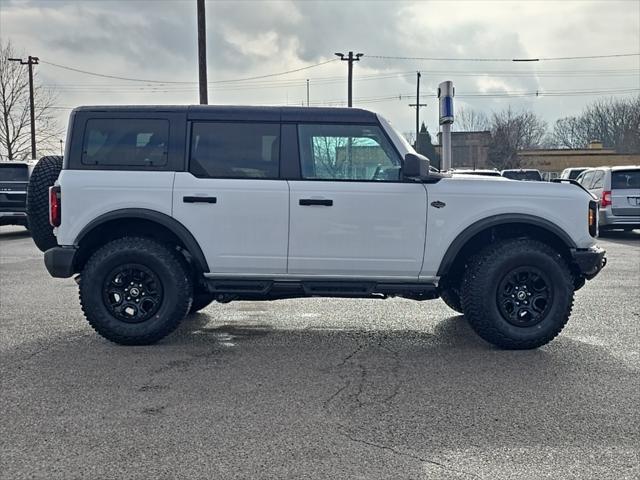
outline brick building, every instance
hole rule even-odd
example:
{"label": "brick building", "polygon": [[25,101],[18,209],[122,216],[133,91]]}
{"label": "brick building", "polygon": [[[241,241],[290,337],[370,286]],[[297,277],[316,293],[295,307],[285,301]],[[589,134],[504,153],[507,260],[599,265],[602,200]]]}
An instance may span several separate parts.
{"label": "brick building", "polygon": [[[489,145],[491,141],[491,135],[489,131],[476,131],[472,132],[451,132],[452,158],[452,168],[481,169],[490,168],[488,157]],[[435,148],[438,155],[441,155],[441,133],[438,133],[438,144]]]}
{"label": "brick building", "polygon": [[605,149],[600,142],[591,142],[588,148],[584,149],[544,149],[524,150],[518,153],[523,168],[533,168],[541,170],[542,172],[557,173],[562,172],[565,168],[578,167],[589,167],[629,165],[640,165],[640,152],[621,154],[612,149]]}

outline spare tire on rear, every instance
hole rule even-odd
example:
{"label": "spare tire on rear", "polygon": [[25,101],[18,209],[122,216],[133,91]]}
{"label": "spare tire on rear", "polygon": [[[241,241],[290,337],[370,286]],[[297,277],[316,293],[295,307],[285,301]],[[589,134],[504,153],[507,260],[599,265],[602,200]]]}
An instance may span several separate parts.
{"label": "spare tire on rear", "polygon": [[49,187],[53,186],[59,175],[62,168],[63,156],[46,156],[41,158],[34,168],[30,177],[27,192],[27,212],[29,228],[33,239],[37,247],[43,252],[58,245],[55,237],[53,233],[53,228],[49,222]]}

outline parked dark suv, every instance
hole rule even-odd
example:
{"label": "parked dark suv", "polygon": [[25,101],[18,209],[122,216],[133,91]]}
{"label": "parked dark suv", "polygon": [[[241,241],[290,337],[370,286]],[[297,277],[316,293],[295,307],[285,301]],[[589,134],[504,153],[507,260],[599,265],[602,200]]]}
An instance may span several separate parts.
{"label": "parked dark suv", "polygon": [[0,162],[0,226],[7,225],[18,225],[27,226],[26,202],[27,190],[31,168],[31,164],[27,162]]}

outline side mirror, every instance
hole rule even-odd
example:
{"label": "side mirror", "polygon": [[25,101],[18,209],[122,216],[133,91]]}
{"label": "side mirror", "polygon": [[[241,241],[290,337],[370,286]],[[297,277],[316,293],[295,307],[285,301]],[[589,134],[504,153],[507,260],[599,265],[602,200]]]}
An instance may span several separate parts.
{"label": "side mirror", "polygon": [[404,159],[403,172],[404,178],[421,179],[425,179],[429,177],[430,167],[429,159],[421,155],[412,153],[407,153]]}

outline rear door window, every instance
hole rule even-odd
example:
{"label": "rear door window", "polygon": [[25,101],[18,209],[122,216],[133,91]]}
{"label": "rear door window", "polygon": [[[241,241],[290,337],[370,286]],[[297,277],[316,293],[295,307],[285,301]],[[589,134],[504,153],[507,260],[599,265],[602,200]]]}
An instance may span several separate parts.
{"label": "rear door window", "polygon": [[227,123],[211,122],[196,122],[192,128],[191,149],[189,171],[198,178],[240,178],[277,179],[279,175],[280,145],[280,124],[268,123],[232,122]]}
{"label": "rear door window", "polygon": [[611,185],[611,189],[640,189],[640,170],[622,170],[612,172]]}
{"label": "rear door window", "polygon": [[584,173],[581,178],[577,179],[585,188],[589,189],[593,180],[595,173],[594,171],[591,171]]}
{"label": "rear door window", "polygon": [[168,153],[169,121],[157,119],[130,119],[103,118],[101,119],[89,119],[86,124],[83,147],[82,163],[86,165],[138,166],[166,166]]}
{"label": "rear door window", "polygon": [[596,171],[594,175],[593,179],[591,183],[590,189],[596,189],[603,188],[604,178],[604,172],[602,171]]}

